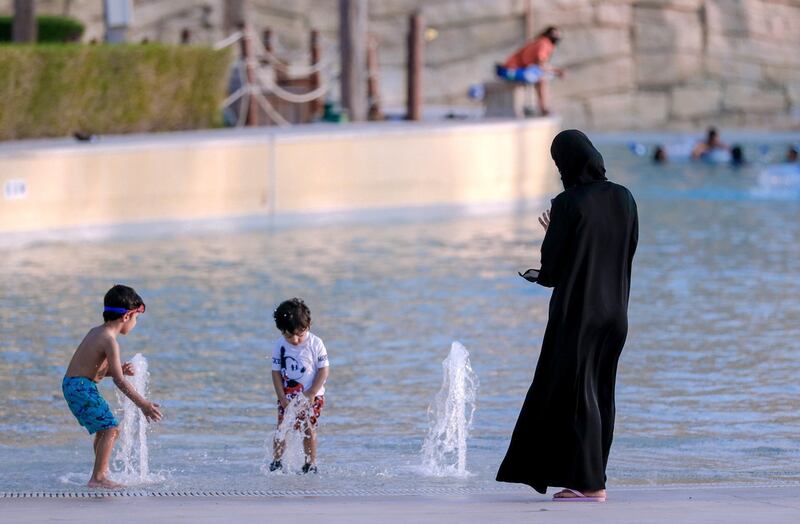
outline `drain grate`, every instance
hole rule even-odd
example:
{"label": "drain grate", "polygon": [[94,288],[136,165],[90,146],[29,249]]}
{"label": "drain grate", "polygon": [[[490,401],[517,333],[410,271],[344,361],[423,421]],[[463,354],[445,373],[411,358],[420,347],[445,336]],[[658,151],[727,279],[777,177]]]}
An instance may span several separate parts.
{"label": "drain grate", "polygon": [[498,493],[511,493],[530,492],[530,488],[510,486],[501,487],[473,487],[443,487],[383,489],[281,490],[226,490],[222,491],[210,490],[170,491],[129,490],[111,491],[88,491],[0,492],[0,499],[41,498],[121,498],[144,497],[297,497],[341,497],[364,496],[407,496],[446,495],[468,495]]}
{"label": "drain grate", "polygon": [[[156,497],[232,497],[254,498],[311,497],[431,496],[447,496],[493,494],[534,494],[530,487],[519,485],[498,485],[500,486],[450,487],[386,488],[344,489],[276,490],[174,490],[166,491],[144,490],[96,491],[38,491],[0,492],[0,499],[78,499]],[[744,489],[763,488],[800,488],[800,482],[787,481],[764,484],[731,484],[643,486],[614,486],[614,490],[637,491],[646,491],[650,490],[669,491],[689,489],[694,490]]]}

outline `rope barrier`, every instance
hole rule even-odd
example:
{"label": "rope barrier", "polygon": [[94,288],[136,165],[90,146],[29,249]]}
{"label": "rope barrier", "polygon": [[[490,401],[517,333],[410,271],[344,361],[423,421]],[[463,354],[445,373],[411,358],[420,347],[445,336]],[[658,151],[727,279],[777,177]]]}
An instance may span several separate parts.
{"label": "rope barrier", "polygon": [[237,42],[243,37],[243,33],[241,31],[237,31],[224,39],[216,43],[213,47],[214,50],[220,50],[230,46]]}
{"label": "rope barrier", "polygon": [[[321,98],[329,91],[329,83],[326,76],[321,75],[320,87],[305,93],[295,93],[278,85],[274,79],[274,71],[279,70],[291,78],[307,77],[327,69],[333,62],[333,53],[325,53],[324,59],[310,65],[285,64],[277,56],[266,49],[261,41],[251,32],[237,31],[214,45],[215,51],[226,48],[249,36],[250,40],[256,42],[257,47],[254,57],[250,57],[248,62],[240,58],[234,67],[239,87],[223,101],[222,108],[228,108],[239,102],[236,127],[243,127],[253,99],[270,119],[281,127],[291,125],[269,101],[264,95],[265,91],[289,103],[304,104]],[[251,67],[256,76],[255,83],[249,83],[244,72],[246,66]],[[272,67],[272,74],[262,66],[267,65]],[[266,64],[262,64],[261,57],[266,58]]]}
{"label": "rope barrier", "polygon": [[247,91],[247,86],[243,86],[238,89],[224,100],[222,104],[223,108],[229,106],[235,102],[244,95]]}
{"label": "rope barrier", "polygon": [[[273,42],[275,45],[275,52],[279,54],[286,54],[291,56],[295,62],[307,63],[311,61],[311,54],[309,51],[299,50],[290,46],[284,45],[279,33],[273,33]],[[324,50],[323,54],[338,55],[338,44],[322,35],[320,35],[319,40]]]}
{"label": "rope barrier", "polygon": [[257,79],[263,82],[265,89],[282,99],[288,102],[298,104],[307,103],[320,98],[328,91],[328,85],[327,81],[322,81],[319,87],[311,91],[304,93],[295,93],[287,90],[280,86],[263,70],[256,70]]}
{"label": "rope barrier", "polygon": [[322,56],[326,57],[314,64],[307,65],[299,64],[287,64],[267,49],[259,39],[255,38],[258,48],[257,53],[264,56],[271,65],[285,74],[290,77],[295,77],[310,76],[323,70],[328,68],[333,62],[332,57],[334,53],[327,53]]}
{"label": "rope barrier", "polygon": [[258,103],[268,116],[277,124],[283,127],[286,127],[291,125],[269,102],[260,92],[257,92],[255,86],[250,89],[252,89]]}

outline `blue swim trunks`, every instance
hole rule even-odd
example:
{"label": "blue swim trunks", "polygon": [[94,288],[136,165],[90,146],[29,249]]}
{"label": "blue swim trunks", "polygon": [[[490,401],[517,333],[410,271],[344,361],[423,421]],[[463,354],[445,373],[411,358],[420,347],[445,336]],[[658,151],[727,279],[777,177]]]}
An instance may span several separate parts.
{"label": "blue swim trunks", "polygon": [[539,82],[543,77],[548,76],[539,66],[533,65],[523,68],[515,69],[507,68],[499,64],[495,66],[496,75],[506,81],[533,84]]}
{"label": "blue swim trunks", "polygon": [[87,429],[90,435],[100,431],[118,426],[118,422],[114,416],[108,404],[98,391],[96,383],[85,377],[64,377],[62,384],[63,394],[69,408],[80,424]]}

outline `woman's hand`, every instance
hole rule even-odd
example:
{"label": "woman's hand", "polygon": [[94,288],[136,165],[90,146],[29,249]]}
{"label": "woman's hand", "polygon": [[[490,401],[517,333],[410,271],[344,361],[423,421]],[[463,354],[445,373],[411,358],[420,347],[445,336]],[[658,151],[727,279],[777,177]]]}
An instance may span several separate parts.
{"label": "woman's hand", "polygon": [[135,369],[132,363],[128,362],[122,365],[123,374],[129,376],[134,376],[135,374]]}
{"label": "woman's hand", "polygon": [[544,213],[542,213],[542,216],[538,218],[538,220],[540,224],[546,232],[548,229],[550,222],[550,210],[548,210]]}

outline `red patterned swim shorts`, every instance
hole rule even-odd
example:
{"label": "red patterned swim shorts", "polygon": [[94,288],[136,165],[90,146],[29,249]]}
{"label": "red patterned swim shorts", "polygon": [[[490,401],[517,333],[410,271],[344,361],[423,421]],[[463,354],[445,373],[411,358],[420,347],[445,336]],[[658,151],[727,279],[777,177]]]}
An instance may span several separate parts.
{"label": "red patterned swim shorts", "polygon": [[[320,415],[324,406],[324,396],[316,396],[311,406],[311,413],[309,417],[306,409],[301,409],[297,414],[296,421],[294,427],[295,431],[299,431],[302,425],[305,425],[306,418],[308,417],[308,423],[312,429],[316,429]],[[278,401],[278,426],[284,421],[285,410]],[[285,395],[289,401],[303,394],[301,393],[293,393]]]}

